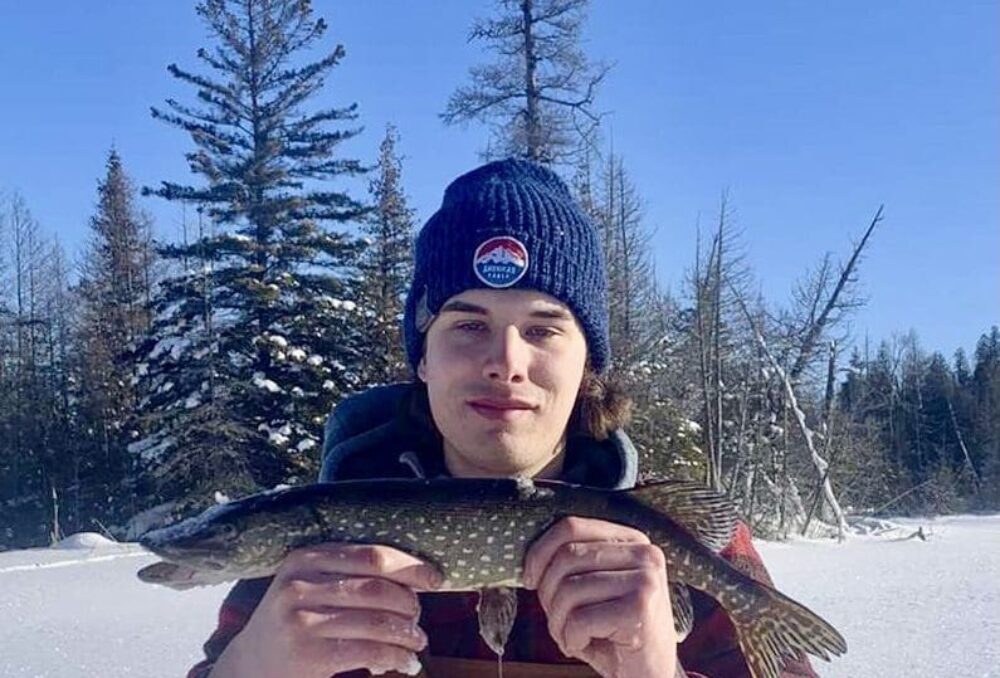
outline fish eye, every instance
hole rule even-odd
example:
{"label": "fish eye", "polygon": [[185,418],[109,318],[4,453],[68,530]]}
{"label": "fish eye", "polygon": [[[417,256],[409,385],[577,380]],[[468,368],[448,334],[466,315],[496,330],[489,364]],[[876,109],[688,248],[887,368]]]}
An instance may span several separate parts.
{"label": "fish eye", "polygon": [[226,523],[217,526],[217,537],[224,538],[231,538],[237,536],[237,529],[233,525]]}

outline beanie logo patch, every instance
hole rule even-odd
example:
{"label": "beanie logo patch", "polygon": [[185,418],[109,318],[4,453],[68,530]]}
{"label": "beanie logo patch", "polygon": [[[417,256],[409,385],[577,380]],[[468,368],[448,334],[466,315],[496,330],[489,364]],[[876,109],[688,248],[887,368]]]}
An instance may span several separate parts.
{"label": "beanie logo patch", "polygon": [[507,288],[518,282],[527,272],[529,263],[527,249],[519,240],[509,236],[498,236],[486,240],[478,246],[473,257],[473,268],[478,279],[488,286],[494,288]]}

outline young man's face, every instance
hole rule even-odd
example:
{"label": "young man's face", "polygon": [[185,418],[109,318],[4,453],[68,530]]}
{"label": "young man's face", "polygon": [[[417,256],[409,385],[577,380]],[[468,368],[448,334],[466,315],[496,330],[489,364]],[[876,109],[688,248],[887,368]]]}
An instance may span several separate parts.
{"label": "young man's face", "polygon": [[585,335],[567,305],[546,294],[529,290],[493,290],[475,289],[454,296],[445,303],[427,331],[424,356],[418,367],[418,375],[427,385],[432,416],[444,439],[445,460],[452,475],[471,477],[533,476],[557,473],[561,465],[564,436],[584,372],[587,354]]}

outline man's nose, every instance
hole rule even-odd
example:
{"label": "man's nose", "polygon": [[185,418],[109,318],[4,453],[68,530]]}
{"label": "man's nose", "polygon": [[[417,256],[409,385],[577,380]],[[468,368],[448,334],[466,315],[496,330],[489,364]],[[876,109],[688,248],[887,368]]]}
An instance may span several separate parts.
{"label": "man's nose", "polygon": [[489,354],[484,367],[484,376],[493,381],[518,383],[523,382],[526,378],[529,348],[520,333],[517,327],[509,326],[494,334],[490,339],[491,343]]}

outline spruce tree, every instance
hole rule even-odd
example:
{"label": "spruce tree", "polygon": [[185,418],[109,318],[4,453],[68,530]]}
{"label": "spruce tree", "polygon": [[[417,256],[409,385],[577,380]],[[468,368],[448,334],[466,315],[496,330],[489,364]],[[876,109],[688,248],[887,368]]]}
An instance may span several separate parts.
{"label": "spruce tree", "polygon": [[131,381],[131,351],[135,343],[148,331],[150,324],[149,306],[155,281],[153,244],[151,219],[137,206],[136,189],[125,171],[119,154],[112,149],[108,154],[105,176],[98,184],[96,210],[90,221],[90,239],[80,267],[81,274],[76,290],[79,318],[75,328],[73,370],[78,379],[75,397],[80,435],[75,444],[79,461],[74,470],[76,481],[101,521],[115,520],[134,509],[134,466],[125,448],[128,443],[128,424],[136,405],[135,389]]}
{"label": "spruce tree", "polygon": [[306,111],[306,105],[322,89],[325,77],[345,55],[339,44],[317,61],[302,63],[304,53],[319,47],[327,26],[306,0],[205,0],[196,9],[208,26],[214,45],[197,53],[208,74],[193,73],[171,64],[169,73],[197,89],[197,106],[168,99],[166,111],[154,107],[153,116],[189,133],[195,149],[186,155],[199,184],[187,185],[166,181],[150,193],[197,207],[201,233],[194,243],[163,247],[162,256],[189,266],[162,286],[151,336],[139,351],[138,377],[143,383],[142,434],[131,448],[147,460],[161,498],[203,501],[215,490],[239,493],[315,478],[324,418],[340,395],[359,386],[364,328],[357,302],[357,240],[333,228],[361,218],[365,208],[344,192],[330,188],[337,180],[364,172],[359,162],[338,157],[339,145],[359,132],[341,125],[356,118],[355,105]]}
{"label": "spruce tree", "polygon": [[381,145],[376,172],[368,187],[373,210],[361,225],[368,243],[361,260],[361,269],[364,276],[362,291],[364,305],[369,324],[368,335],[371,346],[365,379],[366,383],[386,383],[406,379],[409,370],[401,336],[401,320],[405,295],[412,271],[412,247],[414,223],[414,211],[408,207],[402,184],[402,161],[397,149],[399,137],[394,126],[388,125]]}

